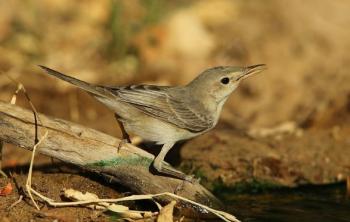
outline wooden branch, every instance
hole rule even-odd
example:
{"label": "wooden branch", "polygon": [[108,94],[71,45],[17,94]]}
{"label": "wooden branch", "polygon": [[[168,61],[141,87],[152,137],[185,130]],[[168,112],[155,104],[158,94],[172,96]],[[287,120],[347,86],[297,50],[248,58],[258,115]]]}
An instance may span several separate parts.
{"label": "wooden branch", "polygon": [[[167,192],[174,192],[183,181],[169,177],[152,174],[149,169],[154,158],[153,155],[130,144],[126,144],[118,151],[117,146],[121,140],[95,130],[67,121],[38,114],[41,121],[39,124],[39,138],[48,130],[48,136],[37,149],[37,151],[48,156],[56,158],[65,162],[80,166],[88,170],[102,174],[140,194],[153,194]],[[0,101],[0,140],[7,142],[26,149],[31,150],[34,145],[35,129],[33,112],[14,105],[11,105]],[[206,205],[215,208],[221,207],[220,202],[208,191],[198,183],[193,184],[185,182],[183,188],[176,193],[184,197]],[[166,202],[170,201],[163,199]]]}

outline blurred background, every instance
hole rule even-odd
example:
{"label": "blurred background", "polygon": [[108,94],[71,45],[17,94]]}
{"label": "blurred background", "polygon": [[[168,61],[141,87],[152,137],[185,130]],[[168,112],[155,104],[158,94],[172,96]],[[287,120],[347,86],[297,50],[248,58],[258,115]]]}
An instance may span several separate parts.
{"label": "blurred background", "polygon": [[[300,142],[286,148],[297,147],[299,161],[303,152],[317,143],[314,153],[324,144],[328,144],[329,153],[338,154],[325,162],[335,164],[338,168],[330,173],[320,173],[320,166],[324,166],[324,156],[314,165],[310,164],[311,153],[303,165],[312,166],[316,173],[305,172],[303,183],[326,183],[343,180],[350,168],[350,159],[344,156],[350,149],[349,133],[350,113],[350,30],[349,1],[287,0],[209,0],[193,1],[179,0],[173,1],[151,0],[84,0],[80,1],[60,0],[9,0],[0,2],[0,82],[0,100],[9,101],[17,87],[3,73],[23,83],[38,111],[45,114],[74,121],[113,135],[121,136],[117,124],[108,124],[114,121],[114,116],[109,110],[85,93],[66,83],[43,74],[37,65],[41,64],[91,83],[110,85],[124,85],[142,83],[165,85],[180,85],[188,83],[202,71],[212,66],[231,65],[243,66],[264,63],[268,65],[268,70],[244,81],[225,105],[217,131],[201,138],[215,138],[238,131],[258,139],[248,138],[246,143],[241,143],[248,151],[237,153],[226,162],[206,168],[201,161],[193,157],[201,153],[200,142],[186,144],[180,156],[188,161],[185,168],[208,170],[223,169],[226,173],[208,173],[209,181],[220,178],[221,183],[232,185],[241,179],[240,172],[232,173],[232,159],[258,148],[253,143],[275,144],[271,149],[275,152],[282,142],[275,143],[265,137],[280,131],[296,133],[296,137],[288,138],[286,143],[301,137]],[[30,154],[17,155],[18,149],[5,149],[7,157],[3,164],[8,165],[28,162]],[[294,186],[300,184],[300,178],[283,182],[282,176],[271,173],[268,178],[282,177],[273,181],[283,185]],[[219,152],[225,156],[241,144],[226,144]],[[263,165],[271,168],[282,165],[269,159]],[[248,161],[266,153],[263,148]],[[17,103],[22,106],[29,107],[23,97]],[[342,164],[349,168],[337,166],[339,156],[343,156]],[[284,158],[273,156],[283,163]],[[204,176],[202,171],[196,175]],[[290,157],[295,154],[286,152]]]}
{"label": "blurred background", "polygon": [[[317,126],[324,127],[343,122],[343,118],[334,113],[349,102],[350,76],[348,72],[350,41],[348,6],[347,1],[279,1],[275,0],[263,1],[234,1],[230,0],[178,1],[145,0],[115,1],[108,0],[94,1],[45,0],[41,1],[30,0],[18,1],[0,1],[0,70],[22,82],[32,95],[35,103],[40,111],[52,115],[92,124],[97,119],[113,117],[96,105],[88,105],[91,101],[74,88],[64,83],[41,74],[37,64],[42,64],[72,75],[90,82],[109,85],[121,85],[142,82],[167,85],[186,84],[207,67],[223,65],[246,65],[265,63],[269,66],[267,71],[246,81],[231,98],[225,108],[223,118],[237,118],[252,126],[272,126],[288,120],[304,123],[316,112],[318,120]],[[3,74],[0,80],[1,91],[0,96],[1,100],[8,100],[13,86]],[[113,130],[102,125],[100,129],[108,131]]]}

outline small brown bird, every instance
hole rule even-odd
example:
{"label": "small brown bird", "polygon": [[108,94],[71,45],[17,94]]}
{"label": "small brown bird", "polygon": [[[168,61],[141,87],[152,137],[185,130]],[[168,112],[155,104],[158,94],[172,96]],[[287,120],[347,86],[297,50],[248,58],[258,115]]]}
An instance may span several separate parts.
{"label": "small brown bird", "polygon": [[162,173],[186,180],[191,180],[191,177],[169,167],[163,161],[165,156],[177,141],[189,139],[202,134],[213,128],[217,124],[223,106],[229,96],[238,86],[241,81],[250,76],[266,69],[266,65],[262,64],[244,67],[226,66],[215,67],[206,70],[199,75],[191,82],[184,86],[173,86],[137,85],[111,87],[107,86],[95,85],[76,79],[51,69],[44,66],[40,66],[49,74],[75,85],[80,88],[86,91],[115,112],[118,122],[122,129],[124,139],[130,141],[127,132],[136,134],[146,140],[155,142],[158,144],[163,144],[161,151],[155,159],[153,163],[154,168],[160,173]]}

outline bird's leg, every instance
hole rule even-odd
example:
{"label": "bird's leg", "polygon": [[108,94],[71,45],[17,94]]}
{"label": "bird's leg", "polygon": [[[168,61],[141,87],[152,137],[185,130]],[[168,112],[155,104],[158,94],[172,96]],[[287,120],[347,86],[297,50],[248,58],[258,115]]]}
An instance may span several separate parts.
{"label": "bird's leg", "polygon": [[120,118],[115,112],[115,117],[120,128],[122,133],[122,139],[118,145],[117,150],[118,148],[118,153],[120,149],[125,143],[131,143],[130,137],[129,136],[125,129],[123,123],[118,119]]}
{"label": "bird's leg", "polygon": [[182,172],[175,169],[168,164],[164,162],[164,159],[169,150],[173,147],[174,143],[167,143],[165,144],[164,144],[159,154],[158,155],[154,160],[153,165],[156,170],[160,173],[161,173],[172,176],[176,178],[191,182],[192,182],[192,177],[187,175]]}

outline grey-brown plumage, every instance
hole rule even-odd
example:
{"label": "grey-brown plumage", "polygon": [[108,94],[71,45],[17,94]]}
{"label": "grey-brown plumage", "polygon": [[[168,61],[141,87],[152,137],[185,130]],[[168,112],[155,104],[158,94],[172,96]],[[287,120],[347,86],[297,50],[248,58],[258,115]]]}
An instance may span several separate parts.
{"label": "grey-brown plumage", "polygon": [[213,126],[214,121],[210,113],[202,106],[190,107],[190,102],[183,98],[179,98],[178,95],[185,95],[186,93],[181,88],[175,87],[164,87],[145,85],[135,85],[123,88],[120,87],[111,89],[113,93],[122,101],[133,105],[142,111],[146,114],[158,119],[175,125],[180,128],[188,130],[191,132],[201,132]]}
{"label": "grey-brown plumage", "polygon": [[186,86],[180,86],[174,87],[166,86],[144,85],[136,85],[116,87],[110,87],[90,84],[66,75],[51,69],[44,66],[40,66],[49,74],[71,83],[88,92],[115,112],[126,131],[138,135],[144,139],[149,141],[153,141],[159,144],[163,144],[162,150],[156,158],[153,165],[160,172],[184,179],[188,178],[179,171],[170,170],[170,168],[164,167],[163,160],[166,154],[177,141],[188,139],[204,133],[212,128],[217,124],[221,111],[222,107],[230,94],[237,88],[241,80],[266,68],[262,63],[258,65],[245,67],[216,67],[206,70]]}

